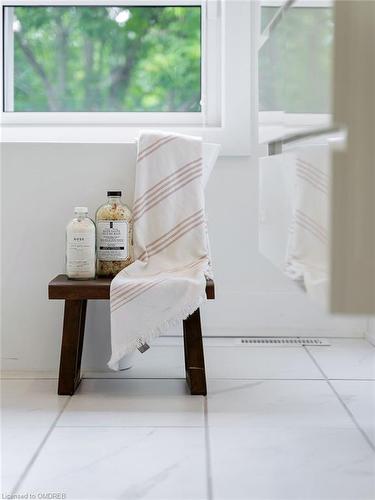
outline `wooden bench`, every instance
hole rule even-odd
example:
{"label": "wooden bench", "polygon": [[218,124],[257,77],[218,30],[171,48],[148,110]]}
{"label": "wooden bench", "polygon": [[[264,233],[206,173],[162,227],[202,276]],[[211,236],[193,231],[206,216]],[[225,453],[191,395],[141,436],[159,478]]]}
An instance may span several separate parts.
{"label": "wooden bench", "polygon": [[[80,371],[84,335],[87,300],[110,300],[110,279],[99,278],[94,280],[76,281],[68,279],[66,275],[58,275],[48,285],[49,299],[65,300],[58,387],[58,395],[73,395],[82,379]],[[192,395],[206,395],[207,391],[200,315],[199,308],[183,322],[183,331],[186,380]],[[208,299],[214,299],[215,295],[213,280],[207,280],[206,293]]]}

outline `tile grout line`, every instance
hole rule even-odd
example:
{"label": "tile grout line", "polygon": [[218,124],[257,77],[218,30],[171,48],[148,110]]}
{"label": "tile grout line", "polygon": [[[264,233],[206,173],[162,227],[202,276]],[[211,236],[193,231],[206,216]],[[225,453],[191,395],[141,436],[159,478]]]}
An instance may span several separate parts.
{"label": "tile grout line", "polygon": [[208,500],[213,500],[213,495],[212,472],[212,464],[211,457],[210,438],[209,433],[208,416],[208,412],[207,395],[204,398],[204,418],[205,440],[205,444],[206,454],[205,452],[206,460],[206,472],[207,490]]}
{"label": "tile grout line", "polygon": [[313,355],[305,345],[304,348],[306,352],[319,371],[320,371],[328,385],[337,398],[339,402],[349,416],[352,421],[357,429],[361,434],[364,439],[373,451],[375,452],[375,446],[370,439],[366,433],[359,424],[356,419],[352,412],[343,400],[337,391],[334,387],[330,380],[322,369]]}
{"label": "tile grout line", "polygon": [[[275,381],[279,380],[282,381],[292,381],[296,380],[307,381],[322,381],[324,377],[316,378],[289,378],[253,377],[248,377],[244,376],[242,377],[209,377],[208,380],[217,380],[221,381],[226,380],[232,381],[241,380],[261,380],[268,381],[266,380]],[[168,377],[164,378],[146,377],[137,378],[103,377],[84,377],[83,380],[120,380],[130,382],[128,381],[151,380],[160,380],[164,381],[166,380],[181,381],[185,382],[185,377],[181,378],[172,378]],[[365,380],[375,380],[375,379],[362,379]],[[350,379],[341,379],[344,380],[352,380]],[[357,379],[351,379],[354,380],[359,380]]]}
{"label": "tile grout line", "polygon": [[73,429],[204,429],[204,426],[200,425],[72,425],[66,424],[64,425],[58,425],[54,428],[58,429],[62,429],[66,428]]}
{"label": "tile grout line", "polygon": [[56,427],[56,425],[62,414],[66,408],[72,396],[69,396],[59,412],[42,440],[37,448],[33,454],[30,460],[21,474],[20,477],[13,488],[11,494],[11,498],[15,497],[20,487],[27,475],[33,465],[38,457],[40,453],[47,441],[52,432]]}
{"label": "tile grout line", "polygon": [[[325,380],[323,376],[319,378],[291,378],[279,377],[275,378],[267,377],[235,377],[237,378],[229,377],[210,377],[209,380],[216,381],[244,381],[248,380],[255,381],[317,381],[317,382]],[[128,382],[144,380],[171,381],[185,381],[185,378],[166,378],[144,377],[139,378],[111,377],[83,377],[83,380],[119,380]],[[375,382],[375,378],[328,378],[332,381],[354,381]],[[38,378],[0,378],[1,381],[27,380],[59,380],[56,378],[46,379]]]}

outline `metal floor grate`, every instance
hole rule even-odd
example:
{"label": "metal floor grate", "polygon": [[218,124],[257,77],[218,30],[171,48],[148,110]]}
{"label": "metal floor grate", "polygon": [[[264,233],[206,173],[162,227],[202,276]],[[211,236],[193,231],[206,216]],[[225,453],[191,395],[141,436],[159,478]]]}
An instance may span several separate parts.
{"label": "metal floor grate", "polygon": [[331,345],[326,339],[311,337],[250,337],[248,338],[241,338],[237,339],[237,344],[245,345],[262,346],[327,346]]}

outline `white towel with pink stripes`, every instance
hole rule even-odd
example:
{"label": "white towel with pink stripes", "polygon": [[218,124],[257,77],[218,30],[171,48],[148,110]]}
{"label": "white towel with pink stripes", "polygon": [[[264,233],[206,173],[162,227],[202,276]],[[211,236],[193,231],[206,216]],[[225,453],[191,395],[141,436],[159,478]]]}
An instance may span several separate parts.
{"label": "white towel with pink stripes", "polygon": [[296,147],[295,156],[296,165],[295,176],[295,183],[293,201],[293,218],[291,223],[286,262],[286,273],[295,280],[301,280],[307,292],[310,296],[325,305],[327,299],[328,265],[329,203],[330,173],[330,154],[328,145]]}
{"label": "white towel with pink stripes", "polygon": [[201,139],[182,135],[153,132],[141,133],[138,143],[133,221],[134,262],[118,274],[112,281],[110,295],[111,317],[111,337],[112,355],[108,367],[119,370],[119,362],[123,356],[148,343],[165,329],[184,319],[196,310],[205,299],[206,276],[211,276],[202,174],[203,168]]}

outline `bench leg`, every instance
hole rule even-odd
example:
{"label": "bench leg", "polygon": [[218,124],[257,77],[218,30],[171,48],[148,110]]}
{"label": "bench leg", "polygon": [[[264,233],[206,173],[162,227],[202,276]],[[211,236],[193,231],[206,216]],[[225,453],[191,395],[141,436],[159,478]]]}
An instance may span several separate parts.
{"label": "bench leg", "polygon": [[87,302],[87,300],[65,300],[62,342],[61,348],[58,390],[58,395],[73,395],[79,384],[81,379],[80,372],[83,343]]}
{"label": "bench leg", "polygon": [[192,395],[207,395],[205,368],[201,326],[199,309],[198,309],[183,322],[184,346],[185,360],[186,380]]}

